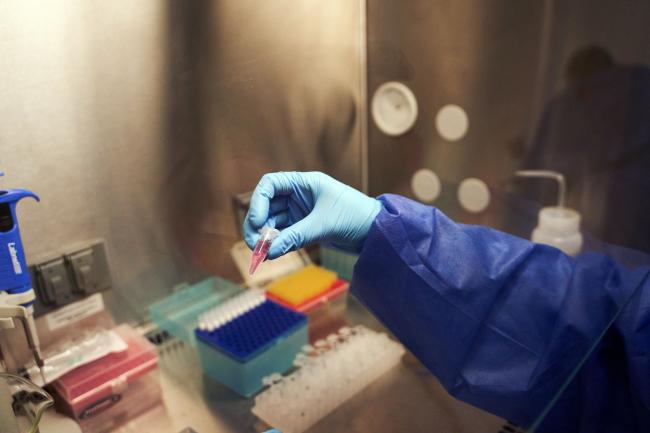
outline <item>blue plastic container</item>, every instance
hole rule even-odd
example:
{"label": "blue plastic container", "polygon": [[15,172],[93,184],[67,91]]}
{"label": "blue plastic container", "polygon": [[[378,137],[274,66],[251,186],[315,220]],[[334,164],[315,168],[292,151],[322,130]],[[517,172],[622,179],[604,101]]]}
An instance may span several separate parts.
{"label": "blue plastic container", "polygon": [[263,386],[262,379],[273,373],[283,373],[293,365],[294,358],[308,341],[307,317],[268,300],[212,332],[196,329],[197,345],[204,372],[210,377],[224,384],[242,396],[248,397],[259,391]]}
{"label": "blue plastic container", "polygon": [[197,326],[197,319],[200,314],[212,308],[226,299],[242,291],[240,287],[230,281],[217,277],[212,277],[170,295],[163,299],[149,306],[148,311],[153,321],[163,330],[191,345],[195,345],[195,337],[194,330]]}

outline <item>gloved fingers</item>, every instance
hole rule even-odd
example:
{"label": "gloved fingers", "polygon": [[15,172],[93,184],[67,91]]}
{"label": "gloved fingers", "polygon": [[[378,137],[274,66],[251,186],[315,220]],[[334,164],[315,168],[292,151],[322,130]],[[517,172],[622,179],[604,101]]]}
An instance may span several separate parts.
{"label": "gloved fingers", "polygon": [[268,225],[273,228],[281,230],[291,225],[292,219],[288,211],[283,211],[275,214],[270,217],[268,221]]}
{"label": "gloved fingers", "polygon": [[275,259],[291,251],[294,251],[307,245],[319,239],[322,234],[314,230],[314,225],[315,218],[312,213],[308,215],[303,219],[288,227],[281,231],[277,238],[272,243],[268,255],[268,259]]}
{"label": "gloved fingers", "polygon": [[250,223],[248,216],[243,223],[243,227],[244,241],[252,251],[253,250],[260,236],[258,229],[254,228]]}
{"label": "gloved fingers", "polygon": [[[288,197],[275,197],[270,201],[269,210],[270,217],[259,226],[253,224],[250,216],[251,212],[250,207],[246,217],[243,226],[244,239],[249,247],[254,248],[255,243],[259,237],[258,232],[261,227],[265,225],[275,228],[282,228],[287,226],[289,216],[286,211],[288,204]],[[280,219],[273,217],[274,213],[276,215],[283,213]]]}
{"label": "gloved fingers", "polygon": [[246,216],[246,221],[253,227],[258,229],[262,227],[268,218],[270,204],[270,200],[267,196],[268,193],[258,191],[259,186],[257,187],[252,196],[248,212]]}
{"label": "gloved fingers", "polygon": [[292,187],[290,179],[287,173],[271,173],[263,176],[254,191],[251,200],[247,217],[252,226],[259,229],[265,224],[268,218],[272,199],[277,196],[289,195],[292,191]]}

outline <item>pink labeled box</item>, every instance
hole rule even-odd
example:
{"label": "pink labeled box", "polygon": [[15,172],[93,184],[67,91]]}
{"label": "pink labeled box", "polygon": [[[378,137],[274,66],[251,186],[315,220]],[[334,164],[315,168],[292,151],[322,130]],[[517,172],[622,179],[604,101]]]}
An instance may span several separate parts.
{"label": "pink labeled box", "polygon": [[108,431],[151,408],[160,402],[161,394],[157,371],[157,355],[155,347],[128,325],[122,325],[114,329],[129,347],[125,351],[111,354],[73,370],[61,377],[52,384],[56,397],[58,407],[78,421],[84,432],[98,433]]}

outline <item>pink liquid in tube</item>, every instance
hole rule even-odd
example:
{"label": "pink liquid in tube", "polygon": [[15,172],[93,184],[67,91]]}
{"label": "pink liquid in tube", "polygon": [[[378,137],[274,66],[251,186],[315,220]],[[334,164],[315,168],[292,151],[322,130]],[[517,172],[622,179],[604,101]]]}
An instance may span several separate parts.
{"label": "pink liquid in tube", "polygon": [[271,245],[273,241],[280,233],[278,230],[268,227],[263,227],[260,231],[260,238],[255,246],[251,259],[249,270],[249,275],[253,275],[258,267],[266,258]]}

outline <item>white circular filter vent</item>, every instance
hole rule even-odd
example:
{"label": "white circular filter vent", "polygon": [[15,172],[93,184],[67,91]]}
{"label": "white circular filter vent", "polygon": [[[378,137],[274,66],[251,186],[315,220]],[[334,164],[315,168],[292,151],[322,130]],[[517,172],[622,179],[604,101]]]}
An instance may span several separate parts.
{"label": "white circular filter vent", "polygon": [[414,173],[411,179],[411,186],[413,193],[418,200],[427,203],[431,203],[437,199],[441,190],[441,183],[439,177],[432,171],[428,169],[420,169]]}
{"label": "white circular filter vent", "polygon": [[488,206],[490,202],[490,192],[486,183],[480,179],[474,178],[467,178],[462,181],[457,192],[457,198],[463,208],[468,212],[477,213],[484,211]]}
{"label": "white circular filter vent", "polygon": [[437,131],[445,140],[452,141],[458,141],[466,135],[469,125],[469,121],[466,113],[464,109],[457,105],[451,104],[442,107],[438,112],[436,116],[435,123]]}
{"label": "white circular filter vent", "polygon": [[398,136],[403,134],[410,130],[414,124],[417,118],[418,110],[417,102],[415,96],[407,86],[401,83],[393,81],[382,84],[374,94],[372,102],[372,115],[376,125],[382,132],[390,136]]}

